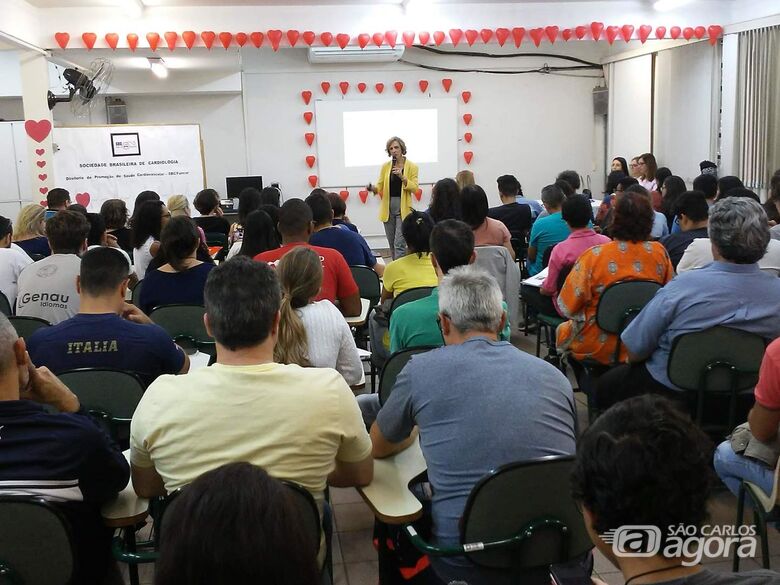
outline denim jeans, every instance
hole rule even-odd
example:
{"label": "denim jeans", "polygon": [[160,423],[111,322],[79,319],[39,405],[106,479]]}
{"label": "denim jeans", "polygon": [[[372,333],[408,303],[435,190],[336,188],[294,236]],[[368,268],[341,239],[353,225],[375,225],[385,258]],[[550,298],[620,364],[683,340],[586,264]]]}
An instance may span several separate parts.
{"label": "denim jeans", "polygon": [[730,443],[727,439],[717,447],[714,457],[714,467],[718,475],[732,493],[738,495],[741,481],[746,480],[758,486],[768,495],[772,492],[774,470],[765,464],[744,456],[736,454],[732,448]]}

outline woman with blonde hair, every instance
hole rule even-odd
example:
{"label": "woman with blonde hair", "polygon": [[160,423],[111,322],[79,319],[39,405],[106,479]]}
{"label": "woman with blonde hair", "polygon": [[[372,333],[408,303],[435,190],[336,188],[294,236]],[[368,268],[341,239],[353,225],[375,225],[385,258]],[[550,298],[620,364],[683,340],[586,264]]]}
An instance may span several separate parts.
{"label": "woman with blonde hair", "polygon": [[274,361],[286,364],[297,364],[303,367],[324,367],[336,369],[351,387],[364,380],[363,369],[351,331],[339,310],[328,300],[312,302],[319,292],[322,282],[322,265],[318,254],[309,248],[300,245],[285,254],[276,266],[282,290],[281,316],[278,337],[274,352]]}
{"label": "woman with blonde hair", "polygon": [[170,212],[172,217],[184,216],[191,217],[191,211],[189,201],[184,195],[178,194],[169,197],[167,203],[167,207]]}
{"label": "woman with blonde hair", "polygon": [[468,186],[475,185],[475,177],[473,172],[469,170],[461,170],[456,174],[455,180],[458,185],[459,189],[461,190]]}
{"label": "woman with blonde hair", "polygon": [[44,230],[46,208],[38,204],[28,204],[21,208],[14,227],[13,242],[21,248],[30,256],[37,255],[44,256],[49,256],[51,252]]}

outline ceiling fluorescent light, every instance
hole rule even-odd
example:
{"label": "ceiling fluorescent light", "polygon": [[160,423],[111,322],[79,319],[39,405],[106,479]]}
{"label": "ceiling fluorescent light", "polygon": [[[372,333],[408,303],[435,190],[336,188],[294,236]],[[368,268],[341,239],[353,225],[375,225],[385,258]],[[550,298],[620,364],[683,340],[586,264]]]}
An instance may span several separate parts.
{"label": "ceiling fluorescent light", "polygon": [[674,10],[688,4],[692,2],[692,0],[658,0],[654,3],[653,8],[657,11],[665,12]]}
{"label": "ceiling fluorescent light", "polygon": [[145,7],[144,3],[140,0],[121,0],[121,5],[124,11],[128,17],[133,18],[139,18],[143,15]]}
{"label": "ceiling fluorescent light", "polygon": [[148,60],[150,68],[153,74],[159,78],[168,78],[168,70],[162,58],[158,57],[149,57]]}

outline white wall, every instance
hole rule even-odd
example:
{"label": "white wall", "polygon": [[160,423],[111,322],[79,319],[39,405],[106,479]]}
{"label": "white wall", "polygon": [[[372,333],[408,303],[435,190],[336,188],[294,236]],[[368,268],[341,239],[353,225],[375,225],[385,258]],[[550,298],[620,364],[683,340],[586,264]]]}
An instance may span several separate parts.
{"label": "white wall", "polygon": [[645,55],[609,64],[609,122],[607,156],[608,161],[617,156],[623,156],[628,162],[632,157],[651,151],[651,104],[652,98],[651,83],[652,55]]}

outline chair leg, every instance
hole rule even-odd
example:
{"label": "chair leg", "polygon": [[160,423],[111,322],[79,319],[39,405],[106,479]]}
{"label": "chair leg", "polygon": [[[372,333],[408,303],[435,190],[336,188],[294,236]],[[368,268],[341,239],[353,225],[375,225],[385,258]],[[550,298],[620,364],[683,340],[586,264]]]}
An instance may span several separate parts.
{"label": "chair leg", "polygon": [[761,541],[762,561],[762,565],[764,569],[769,569],[770,565],[768,544],[767,525],[766,516],[757,504],[754,508],[754,522],[756,525]]}
{"label": "chair leg", "polygon": [[[136,548],[135,531],[134,527],[126,527],[124,530],[124,534],[126,543],[127,552],[136,552]],[[130,583],[130,585],[139,585],[140,581],[139,579],[138,566],[136,563],[128,563],[128,572]]]}
{"label": "chair leg", "polygon": [[536,342],[536,357],[539,358],[541,353],[541,344],[542,328],[542,324],[540,323],[537,329],[536,334],[537,337]]}
{"label": "chair leg", "polygon": [[[744,502],[746,497],[744,483],[740,483],[740,487],[738,493],[736,527],[738,531],[740,527],[744,524]],[[732,572],[737,573],[739,570],[740,558],[737,552],[739,545],[739,540],[734,550],[732,566]]]}

